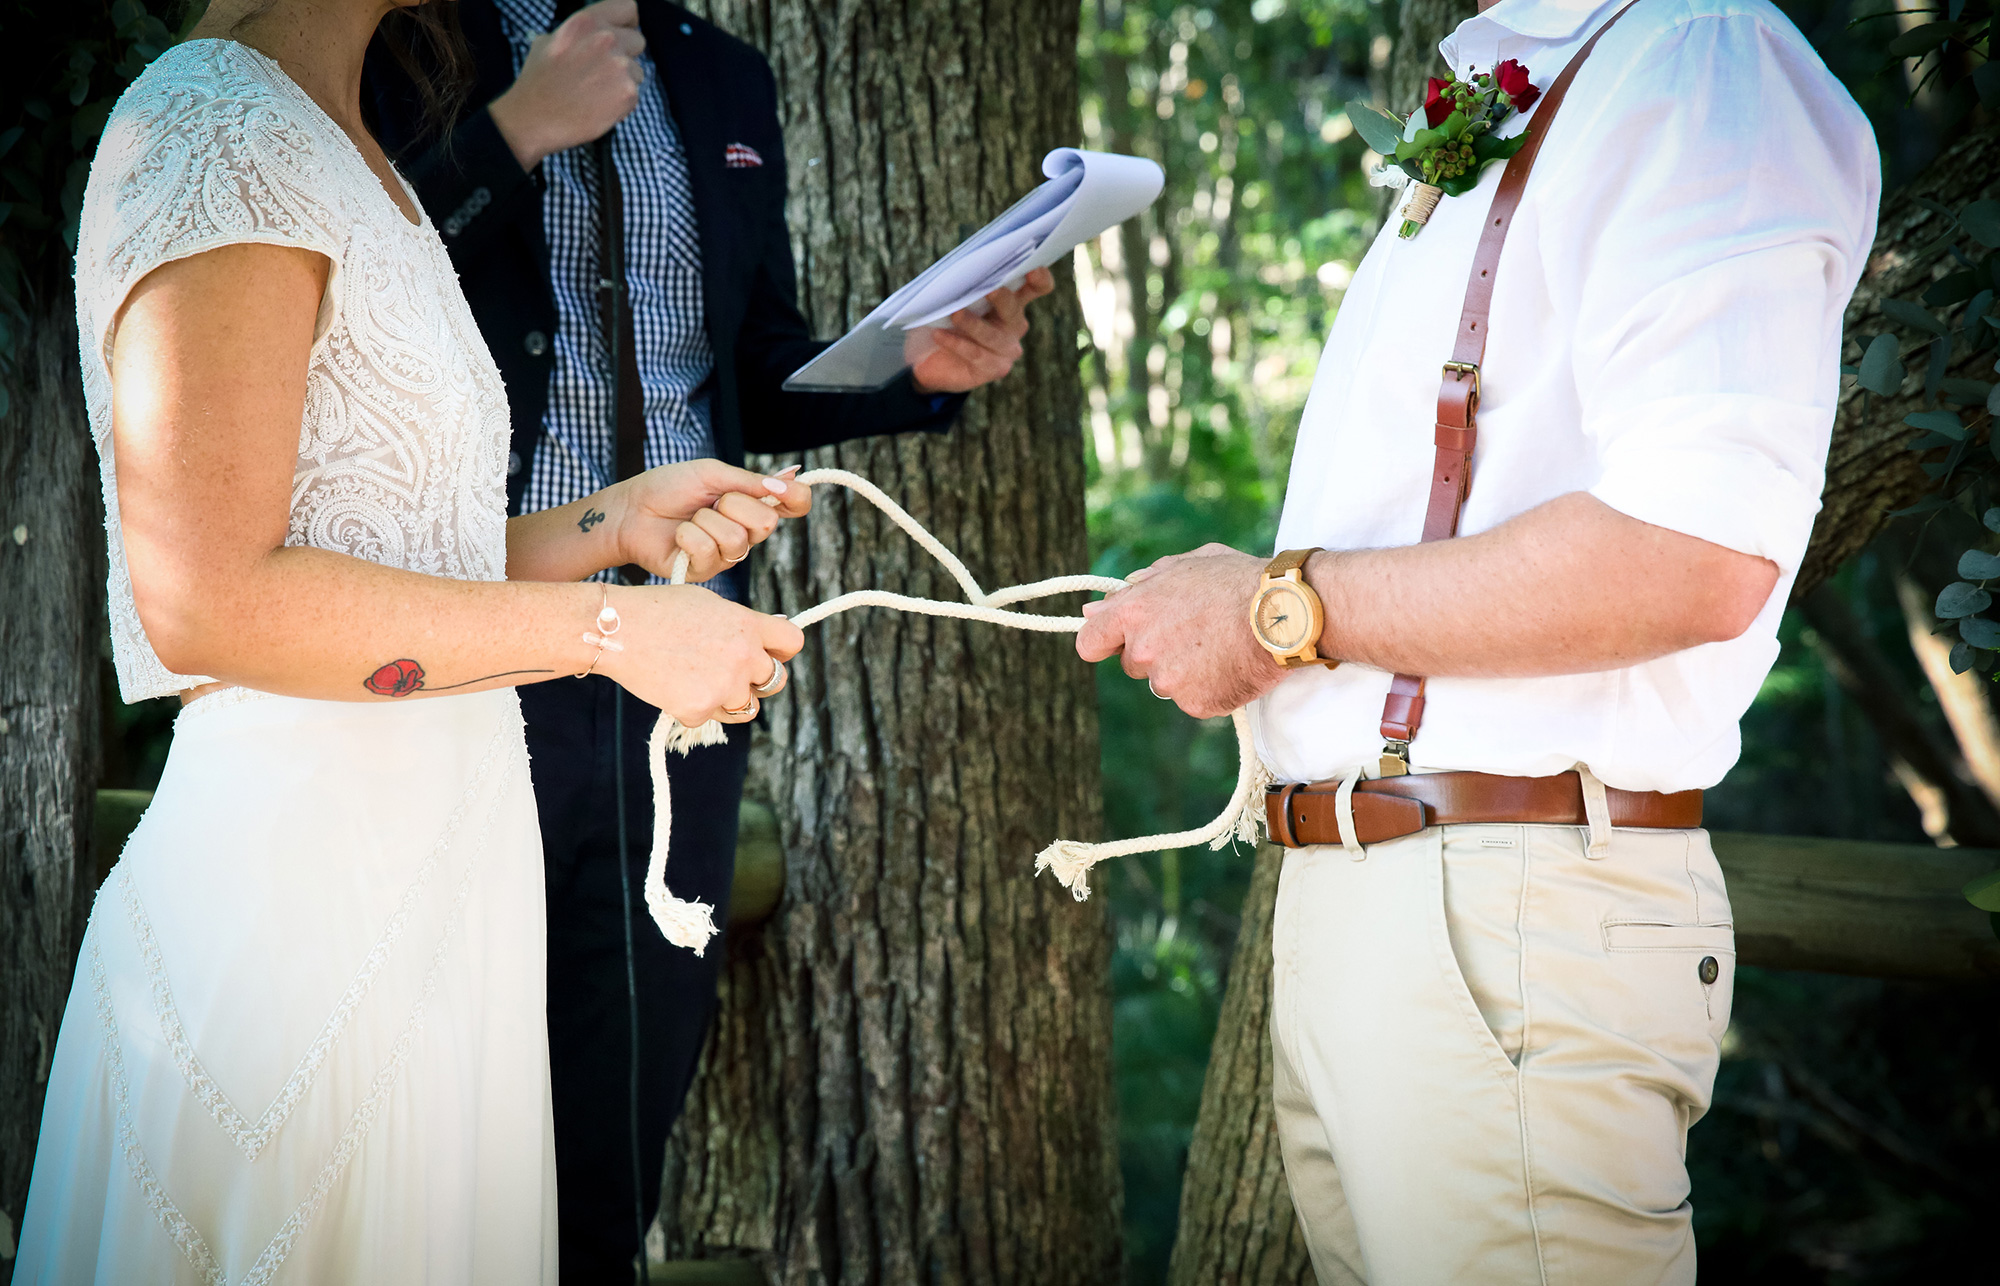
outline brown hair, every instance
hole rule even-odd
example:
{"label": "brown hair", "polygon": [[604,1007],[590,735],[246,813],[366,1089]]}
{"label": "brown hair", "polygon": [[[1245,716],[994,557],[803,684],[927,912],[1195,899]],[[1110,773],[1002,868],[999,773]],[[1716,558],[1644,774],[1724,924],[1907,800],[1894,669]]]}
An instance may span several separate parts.
{"label": "brown hair", "polygon": [[417,5],[392,9],[377,28],[377,40],[416,89],[422,110],[418,143],[449,135],[472,89],[473,69],[471,53],[460,24],[457,3],[447,0],[425,0]]}

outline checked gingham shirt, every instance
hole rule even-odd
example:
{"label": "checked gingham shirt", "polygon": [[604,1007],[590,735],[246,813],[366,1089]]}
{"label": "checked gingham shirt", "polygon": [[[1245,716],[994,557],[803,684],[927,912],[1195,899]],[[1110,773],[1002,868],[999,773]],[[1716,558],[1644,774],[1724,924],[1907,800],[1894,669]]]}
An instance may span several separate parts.
{"label": "checked gingham shirt", "polygon": [[[707,386],[714,364],[706,329],[701,288],[701,252],[685,154],[649,53],[639,59],[645,78],[635,110],[615,128],[612,149],[624,200],[626,285],[631,299],[646,432],[645,461],[648,468],[714,455]],[[570,503],[616,480],[611,370],[599,327],[596,185],[589,147],[576,147],[545,157],[543,211],[558,322],[544,438],[533,456],[522,505],[524,513]],[[534,38],[549,28],[556,0],[496,0],[518,73]],[[708,587],[729,594],[731,577],[718,577]]]}

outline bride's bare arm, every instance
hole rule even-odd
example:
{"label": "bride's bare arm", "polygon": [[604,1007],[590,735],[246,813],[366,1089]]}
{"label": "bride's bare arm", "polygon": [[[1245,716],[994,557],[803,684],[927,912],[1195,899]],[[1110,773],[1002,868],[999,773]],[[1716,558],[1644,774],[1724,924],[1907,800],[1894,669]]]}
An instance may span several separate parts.
{"label": "bride's bare arm", "polygon": [[[282,694],[341,700],[391,699],[534,682],[586,669],[597,650],[585,641],[605,591],[599,584],[540,583],[633,559],[662,566],[658,535],[698,516],[674,517],[675,486],[633,478],[620,495],[599,495],[626,508],[583,531],[555,514],[509,533],[509,571],[535,578],[501,583],[456,581],[383,566],[328,550],[285,547],[315,318],[330,266],[322,255],[288,247],[233,245],[167,264],[148,275],[130,294],[117,325],[113,347],[113,435],[120,515],[136,606],[154,648],[167,668]],[[791,657],[802,643],[796,627],[690,586],[610,588],[624,626],[596,669],[690,724],[746,704],[749,688],[769,677],[772,656]],[[746,520],[775,522],[773,510],[740,491],[730,507]],[[694,551],[711,573],[726,550],[713,535],[714,549]],[[785,508],[803,510],[805,488],[791,485]],[[627,511],[650,497],[664,508],[647,516]],[[719,474],[678,490],[705,496]],[[618,538],[619,526],[654,537],[639,542]],[[751,486],[766,495],[760,476],[735,470]],[[716,513],[717,527],[743,525]],[[560,546],[558,533],[583,538]]]}

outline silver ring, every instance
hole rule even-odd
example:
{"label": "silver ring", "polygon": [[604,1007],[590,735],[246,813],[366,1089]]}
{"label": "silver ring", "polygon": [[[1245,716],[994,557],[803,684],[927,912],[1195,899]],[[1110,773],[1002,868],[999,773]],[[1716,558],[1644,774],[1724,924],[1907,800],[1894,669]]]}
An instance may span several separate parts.
{"label": "silver ring", "polygon": [[774,665],[773,671],[768,679],[763,683],[752,688],[752,692],[759,698],[775,695],[784,682],[786,670],[782,661],[772,657]]}
{"label": "silver ring", "polygon": [[744,707],[732,709],[724,708],[720,713],[735,718],[741,718],[754,715],[758,710],[759,702],[754,696]]}
{"label": "silver ring", "polygon": [[1148,676],[1147,685],[1150,693],[1158,699],[1170,701],[1174,698],[1160,694],[1154,686],[1152,678]]}

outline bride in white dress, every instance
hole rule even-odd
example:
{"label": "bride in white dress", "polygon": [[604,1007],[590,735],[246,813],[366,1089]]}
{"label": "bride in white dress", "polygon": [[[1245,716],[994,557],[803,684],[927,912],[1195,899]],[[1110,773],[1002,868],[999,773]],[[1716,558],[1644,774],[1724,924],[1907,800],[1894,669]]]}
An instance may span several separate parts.
{"label": "bride in white dress", "polygon": [[157,59],[111,115],[87,187],[76,270],[83,371],[108,512],[111,630],[124,698],[190,693],[156,797],[95,904],[53,1063],[14,1279],[18,1283],[523,1283],[555,1281],[554,1171],[547,1072],[541,848],[514,685],[594,668],[687,724],[749,718],[801,641],[796,628],[693,587],[609,587],[579,579],[632,560],[664,572],[679,546],[710,576],[811,501],[804,487],[711,462],[658,469],[562,509],[508,521],[503,508],[508,429],[504,392],[436,233],[360,121],[362,55],[385,0],[218,0],[192,39]]}

